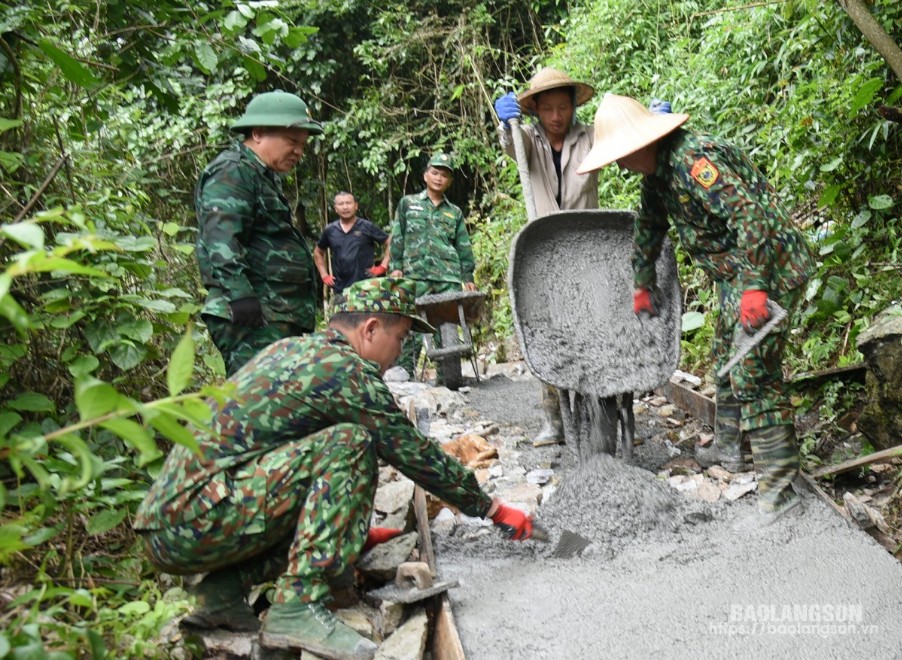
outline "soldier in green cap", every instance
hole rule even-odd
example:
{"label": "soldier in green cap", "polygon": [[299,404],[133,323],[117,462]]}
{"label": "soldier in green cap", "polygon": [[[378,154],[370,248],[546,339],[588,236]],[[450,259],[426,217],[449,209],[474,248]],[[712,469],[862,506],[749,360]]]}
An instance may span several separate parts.
{"label": "soldier in green cap", "polygon": [[260,350],[279,338],[311,332],[315,325],[315,290],[312,254],[299,230],[294,226],[292,211],[282,189],[281,177],[300,161],[309,136],[323,133],[322,125],[312,119],[305,103],[295,95],[280,91],[258,94],[249,103],[243,116],[230,127],[243,138],[216,157],[202,172],[195,188],[195,206],[198,222],[197,255],[202,281],[208,293],[202,314],[212,338],[224,359],[228,375],[232,374]]}
{"label": "soldier in green cap", "polygon": [[[417,296],[461,290],[475,290],[474,277],[475,263],[462,211],[444,196],[453,181],[454,159],[448,153],[437,153],[430,158],[423,176],[427,188],[420,193],[403,197],[399,202],[391,230],[391,250],[392,276],[410,278],[417,282]],[[398,364],[413,376],[422,346],[422,337],[412,337],[405,345]],[[440,338],[437,334],[433,340],[440,346]]]}
{"label": "soldier in green cap", "polygon": [[196,431],[197,452],[179,444],[171,450],[160,474],[136,513],[134,527],[142,532],[150,560],[161,570],[175,575],[210,571],[196,589],[200,607],[182,623],[203,628],[256,629],[260,623],[245,598],[251,585],[275,578],[274,598],[261,630],[261,644],[271,648],[304,649],[326,658],[371,658],[377,646],[337,620],[325,606],[330,596],[327,578],[342,574],[356,559],[367,541],[385,540],[385,530],[370,528],[380,458],[417,483],[470,516],[488,516],[504,536],[521,541],[533,536],[532,518],[481,491],[474,475],[419,432],[399,409],[381,376],[394,362],[409,331],[435,331],[415,310],[415,283],[404,279],[381,278],[359,281],[346,290],[325,332],[282,339],[263,350],[229,379],[235,390],[225,401],[211,401],[212,425]]}

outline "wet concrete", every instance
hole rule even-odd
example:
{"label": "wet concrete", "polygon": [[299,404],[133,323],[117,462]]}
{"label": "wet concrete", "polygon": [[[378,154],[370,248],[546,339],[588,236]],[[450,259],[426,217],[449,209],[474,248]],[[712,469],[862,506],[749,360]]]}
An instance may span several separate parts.
{"label": "wet concrete", "polygon": [[670,242],[666,242],[657,265],[656,317],[641,320],[633,313],[632,228],[634,214],[628,211],[563,211],[524,226],[512,243],[509,283],[515,326],[526,361],[535,376],[561,389],[604,398],[624,392],[645,391],[663,384],[678,366],[680,347],[681,300],[675,259]]}
{"label": "wet concrete", "polygon": [[[462,584],[450,593],[462,642],[470,660],[505,658],[694,657],[902,658],[902,627],[897,626],[902,604],[902,566],[865,534],[851,526],[812,495],[805,494],[803,509],[767,528],[749,531],[741,527],[757,511],[754,495],[734,502],[702,503],[670,489],[649,471],[601,454],[578,467],[573,457],[558,447],[524,450],[521,462],[555,463],[564,481],[538,509],[537,516],[551,533],[550,544],[506,542],[493,533],[464,537],[435,537],[440,579],[457,579]],[[467,395],[470,406],[507,429],[539,427],[539,384],[536,380],[496,378],[477,386]],[[593,541],[580,556],[564,559],[550,557],[561,530],[568,529]],[[637,448],[637,461],[653,470],[662,453],[644,445]],[[637,436],[643,437],[644,419],[637,418]]]}

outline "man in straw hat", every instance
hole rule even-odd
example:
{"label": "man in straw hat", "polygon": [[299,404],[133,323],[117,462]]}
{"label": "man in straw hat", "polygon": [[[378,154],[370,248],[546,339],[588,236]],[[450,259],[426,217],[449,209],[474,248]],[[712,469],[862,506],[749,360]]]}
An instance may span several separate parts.
{"label": "man in straw hat", "polygon": [[341,622],[324,605],[330,600],[329,578],[343,574],[369,543],[384,541],[399,531],[370,527],[378,475],[378,459],[384,460],[424,488],[471,516],[489,517],[504,537],[525,541],[533,535],[532,518],[484,492],[471,472],[419,432],[396,404],[381,376],[397,357],[407,333],[435,331],[415,310],[415,283],[405,279],[381,278],[360,281],[347,288],[325,332],[279,340],[258,354],[228,380],[234,389],[223,401],[211,401],[212,426],[195,431],[196,451],[180,444],[174,447],[137,513],[134,525],[143,535],[148,555],[158,569],[177,575],[210,571],[195,590],[200,606],[182,624],[198,628],[258,629],[260,622],[245,598],[252,585],[275,579],[274,597],[259,636],[265,647],[303,649],[327,658],[371,658],[377,646]]}
{"label": "man in straw hat", "polygon": [[[616,161],[621,168],[642,174],[641,200],[634,231],[634,312],[654,314],[655,264],[671,220],[688,255],[715,281],[721,309],[714,334],[713,356],[717,369],[729,359],[737,332],[752,332],[769,320],[769,297],[791,312],[799,303],[814,262],[804,238],[790,220],[774,190],[745,154],[724,140],[679,128],[689,117],[685,114],[652,113],[632,98],[610,94],[603,99],[596,113],[594,147],[578,168],[589,173]],[[746,469],[740,441],[747,432],[756,469],[763,475],[759,481],[759,522],[767,524],[797,505],[800,499],[791,486],[800,472],[791,401],[784,390],[782,360],[790,329],[779,325],[717,384],[716,439],[710,448],[698,448],[695,455],[703,466],[719,463],[731,471]]]}
{"label": "man in straw hat", "polygon": [[195,188],[195,206],[199,228],[196,250],[202,282],[208,293],[202,314],[212,338],[223,357],[228,375],[232,374],[260,350],[280,338],[310,332],[315,328],[315,291],[313,258],[305,240],[293,224],[291,207],[282,190],[281,176],[293,169],[303,155],[309,136],[322,134],[323,127],[311,118],[306,104],[296,95],[280,91],[258,94],[249,103],[244,114],[230,128],[242,137],[219,155],[202,172]]}
{"label": "man in straw hat", "polygon": [[528,90],[516,97],[511,91],[495,101],[495,108],[501,122],[498,127],[500,143],[510,157],[515,157],[509,123],[510,119],[520,118],[523,111],[538,118],[538,125],[521,125],[530,173],[530,182],[535,197],[537,216],[541,217],[561,210],[598,209],[598,182],[596,173],[578,174],[576,168],[592,147],[593,138],[592,127],[575,121],[575,109],[592,98],[595,89],[585,83],[572,80],[568,75],[550,67],[541,69],[530,81]]}
{"label": "man in straw hat", "polygon": [[[538,118],[538,124],[520,126],[529,170],[529,179],[535,200],[537,216],[541,217],[564,210],[595,209],[599,207],[597,174],[593,173],[581,174],[576,171],[577,166],[589,152],[593,143],[592,128],[575,120],[575,108],[585,103],[594,96],[594,89],[585,83],[572,80],[567,74],[550,67],[541,69],[530,81],[528,90],[516,96],[511,92],[499,97],[494,104],[500,121],[498,128],[501,145],[511,158],[515,156],[509,120],[522,116],[521,109]],[[542,407],[545,419],[543,427],[533,441],[535,447],[563,443],[564,435],[560,409],[560,393],[555,387],[542,383]],[[624,404],[631,406],[631,394]]]}

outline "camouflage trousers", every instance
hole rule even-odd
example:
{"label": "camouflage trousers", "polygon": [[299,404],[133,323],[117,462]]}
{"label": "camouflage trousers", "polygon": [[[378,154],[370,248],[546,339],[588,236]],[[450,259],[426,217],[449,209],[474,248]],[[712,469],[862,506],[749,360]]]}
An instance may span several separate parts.
{"label": "camouflage trousers", "polygon": [[[421,333],[411,333],[405,341],[397,365],[405,368],[413,378],[423,347],[424,341]],[[444,282],[416,280],[416,297],[418,298],[426,295],[443,293],[461,290],[461,284],[453,282]],[[433,335],[433,343],[436,348],[441,347],[440,331]]]}
{"label": "camouflage trousers", "polygon": [[243,584],[248,585],[276,578],[275,602],[282,603],[297,599],[307,603],[329,597],[328,579],[342,574],[359,556],[368,531],[377,481],[377,458],[369,432],[362,425],[338,424],[262,455],[232,471],[231,494],[203,515],[189,508],[181,512],[182,523],[143,534],[150,559],[159,570],[175,574],[189,574],[229,568],[238,572]]}
{"label": "camouflage trousers", "polygon": [[[777,505],[799,472],[799,457],[793,422],[793,408],[783,380],[783,357],[790,330],[788,319],[773,330],[717,383],[716,401],[717,409],[715,428],[717,443],[724,452],[740,456],[742,435],[747,432],[756,469],[759,473],[759,505],[764,509],[770,509]],[[733,282],[718,282],[720,313],[716,329],[713,352],[716,372],[732,356],[734,339],[738,333],[744,332],[739,323],[739,308],[742,292]],[[791,314],[801,300],[802,291],[797,289],[783,294],[775,300]]]}
{"label": "camouflage trousers", "polygon": [[227,319],[205,315],[204,320],[213,341],[222,356],[225,363],[227,377],[232,375],[266,346],[280,339],[310,333],[314,328],[304,329],[292,322],[270,322],[265,326],[258,328],[234,325]]}

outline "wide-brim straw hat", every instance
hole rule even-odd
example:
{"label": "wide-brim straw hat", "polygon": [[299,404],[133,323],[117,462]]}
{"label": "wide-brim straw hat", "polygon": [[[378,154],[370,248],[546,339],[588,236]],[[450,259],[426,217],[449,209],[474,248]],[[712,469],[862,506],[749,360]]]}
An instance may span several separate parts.
{"label": "wide-brim straw hat", "polygon": [[643,105],[630,97],[607,94],[602,100],[596,112],[594,123],[594,138],[593,147],[577,168],[578,174],[584,174],[598,169],[627,156],[673,132],[690,118],[688,114],[678,113],[653,114]]}
{"label": "wide-brim straw hat", "polygon": [[530,81],[528,90],[522,93],[517,97],[522,109],[529,112],[536,113],[535,96],[539,93],[563,87],[573,87],[575,91],[575,106],[579,106],[591,99],[595,92],[594,88],[585,83],[573,80],[566,74],[549,66],[538,71]]}

